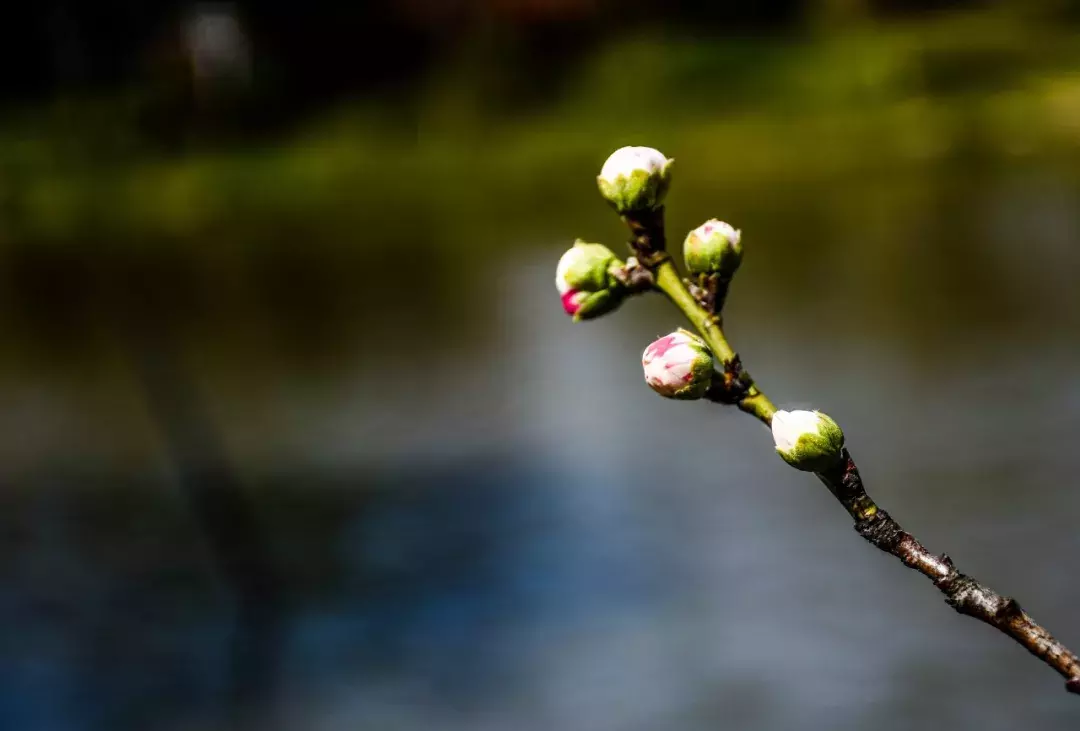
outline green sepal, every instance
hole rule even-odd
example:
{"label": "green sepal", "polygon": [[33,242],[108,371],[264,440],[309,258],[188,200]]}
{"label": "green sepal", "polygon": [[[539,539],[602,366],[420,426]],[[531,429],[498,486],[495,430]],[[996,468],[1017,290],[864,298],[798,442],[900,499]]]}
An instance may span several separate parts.
{"label": "green sepal", "polygon": [[620,175],[613,181],[608,181],[598,176],[597,180],[600,193],[620,215],[653,210],[662,205],[670,186],[673,160],[668,159],[660,171],[652,173],[643,169],[634,170],[629,176]]}
{"label": "green sepal", "polygon": [[621,305],[625,298],[625,291],[620,285],[595,292],[591,292],[581,303],[573,318],[575,322],[594,319],[613,311]]}
{"label": "green sepal", "polygon": [[573,289],[595,292],[610,288],[616,281],[610,270],[616,265],[621,264],[613,252],[602,244],[590,243],[578,239],[573,246],[581,253],[580,260],[566,270],[565,275],[566,283]]}

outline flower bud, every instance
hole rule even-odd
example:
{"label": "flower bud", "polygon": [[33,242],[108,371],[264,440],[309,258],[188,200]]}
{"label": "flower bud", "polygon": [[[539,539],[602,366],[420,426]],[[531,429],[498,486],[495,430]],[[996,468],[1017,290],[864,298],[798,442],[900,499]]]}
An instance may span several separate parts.
{"label": "flower bud", "polygon": [[593,244],[578,240],[573,247],[565,252],[558,263],[555,280],[565,312],[577,321],[598,317],[618,307],[627,294],[623,286],[612,273],[612,268],[623,265],[608,248],[600,244]]}
{"label": "flower bud", "polygon": [[640,211],[649,211],[657,208],[662,204],[670,183],[672,161],[656,149],[645,147],[623,147],[611,154],[604,164],[598,178],[598,185],[602,195],[620,215]]}
{"label": "flower bud", "polygon": [[625,291],[620,286],[595,292],[589,292],[582,290],[568,290],[561,298],[565,312],[577,321],[593,319],[612,311],[618,307],[625,298]]}
{"label": "flower bud", "polygon": [[609,270],[615,265],[620,263],[613,252],[603,245],[587,243],[579,239],[573,247],[566,251],[560,259],[557,268],[555,282],[560,295],[564,295],[571,289],[596,292],[610,287],[616,282]]}
{"label": "flower bud", "polygon": [[713,357],[706,343],[700,338],[686,330],[680,329],[657,340],[648,346],[643,353],[642,362],[646,382],[654,391],[668,398],[687,400],[701,399],[711,384],[714,373]]}
{"label": "flower bud", "polygon": [[742,259],[741,233],[729,224],[715,219],[711,219],[690,232],[684,242],[684,261],[689,272],[694,275],[707,274],[717,274],[724,278],[730,278],[738,268]]}
{"label": "flower bud", "polygon": [[777,452],[784,460],[797,469],[814,472],[822,472],[835,465],[839,459],[844,446],[844,435],[837,423],[822,412],[798,410],[789,412],[780,410],[775,413],[772,420],[772,431]]}

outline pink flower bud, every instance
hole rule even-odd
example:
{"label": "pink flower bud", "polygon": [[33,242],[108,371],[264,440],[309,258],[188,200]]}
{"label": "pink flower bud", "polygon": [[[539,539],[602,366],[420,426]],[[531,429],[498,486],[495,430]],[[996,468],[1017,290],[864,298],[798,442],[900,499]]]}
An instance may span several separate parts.
{"label": "pink flower bud", "polygon": [[587,298],[588,293],[577,290],[569,289],[561,295],[561,299],[564,310],[568,315],[573,316],[577,314],[581,307],[583,302]]}
{"label": "pink flower bud", "polygon": [[626,296],[625,288],[612,273],[612,267],[623,265],[612,252],[603,245],[593,244],[578,240],[573,247],[563,254],[557,266],[555,282],[565,312],[577,321],[596,318],[618,307]]}
{"label": "pink flower bud", "polygon": [[565,312],[577,321],[594,319],[610,312],[618,307],[625,298],[625,290],[621,288],[616,288],[592,292],[581,290],[569,290],[560,297]]}
{"label": "pink flower bud", "polygon": [[642,363],[646,382],[654,391],[668,398],[687,400],[699,399],[703,397],[711,384],[714,372],[713,356],[703,340],[690,332],[681,329],[654,342],[643,352]]}

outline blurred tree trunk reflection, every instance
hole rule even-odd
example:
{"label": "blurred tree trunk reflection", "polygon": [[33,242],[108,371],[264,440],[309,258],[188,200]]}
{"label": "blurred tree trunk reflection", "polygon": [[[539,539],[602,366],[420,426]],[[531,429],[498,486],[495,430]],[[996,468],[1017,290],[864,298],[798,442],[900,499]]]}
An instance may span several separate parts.
{"label": "blurred tree trunk reflection", "polygon": [[227,712],[235,720],[258,702],[273,696],[280,660],[285,596],[280,575],[256,507],[232,467],[190,374],[183,365],[182,353],[168,318],[168,305],[162,306],[151,282],[133,286],[138,277],[130,277],[113,290],[127,294],[120,306],[122,335],[147,403],[149,413],[159,427],[176,472],[179,487],[206,542],[210,556],[222,578],[234,593],[236,614],[231,642]]}

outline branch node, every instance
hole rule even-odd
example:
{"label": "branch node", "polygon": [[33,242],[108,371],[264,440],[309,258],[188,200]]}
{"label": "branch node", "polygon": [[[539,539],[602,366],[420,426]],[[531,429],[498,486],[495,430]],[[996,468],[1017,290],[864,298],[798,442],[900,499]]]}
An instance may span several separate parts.
{"label": "branch node", "polygon": [[664,221],[664,209],[662,205],[656,209],[627,213],[623,217],[632,234],[629,244],[639,262],[644,266],[653,269],[663,262],[670,258],[665,250],[666,244]]}
{"label": "branch node", "polygon": [[1012,597],[1001,597],[1001,603],[996,615],[999,620],[1007,620],[1022,616],[1024,613],[1022,608],[1018,602]]}
{"label": "branch node", "polygon": [[723,277],[717,273],[708,274],[704,273],[697,276],[697,281],[687,277],[684,282],[692,296],[702,308],[713,316],[715,322],[719,322],[719,314],[723,308],[730,284],[730,277]]}
{"label": "branch node", "polygon": [[956,569],[954,562],[947,554],[941,554],[939,558],[943,573],[936,577],[932,577],[933,585],[946,595],[946,602],[955,607],[952,597],[957,597],[964,588],[963,580],[971,580]]}
{"label": "branch node", "polygon": [[651,269],[643,265],[634,257],[630,257],[624,266],[613,269],[612,273],[619,282],[631,293],[640,293],[653,289],[655,285],[655,278]]}
{"label": "branch node", "polygon": [[712,384],[706,394],[707,398],[714,402],[731,405],[737,404],[747,397],[753,385],[753,381],[742,365],[739,357],[737,354],[722,364],[722,371],[715,373]]}
{"label": "branch node", "polygon": [[946,602],[958,611],[962,612],[971,592],[977,589],[977,584],[967,575],[957,572],[952,572],[936,583],[938,588],[946,594]]}

